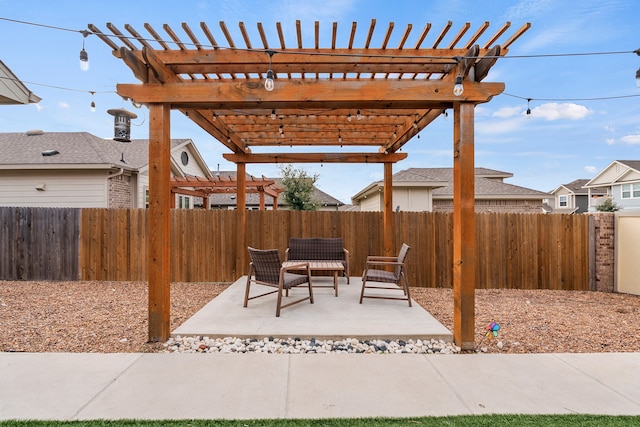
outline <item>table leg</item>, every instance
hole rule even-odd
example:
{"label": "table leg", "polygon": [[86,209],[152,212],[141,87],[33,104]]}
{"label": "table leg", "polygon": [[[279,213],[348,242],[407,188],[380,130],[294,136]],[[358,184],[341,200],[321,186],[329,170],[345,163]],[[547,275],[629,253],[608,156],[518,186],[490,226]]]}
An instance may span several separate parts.
{"label": "table leg", "polygon": [[334,282],[335,296],[338,297],[338,271],[334,271]]}

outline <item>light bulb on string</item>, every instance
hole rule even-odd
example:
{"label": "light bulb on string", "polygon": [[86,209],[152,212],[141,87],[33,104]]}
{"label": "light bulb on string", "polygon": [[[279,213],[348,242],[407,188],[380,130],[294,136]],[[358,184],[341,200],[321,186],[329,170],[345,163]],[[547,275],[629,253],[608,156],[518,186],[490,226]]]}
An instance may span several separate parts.
{"label": "light bulb on string", "polygon": [[92,113],[96,111],[96,105],[94,100],[94,96],[95,92],[94,91],[90,91],[90,93],[92,96],[92,100],[90,105],[90,109]]}
{"label": "light bulb on string", "polygon": [[531,114],[530,103],[531,99],[529,98],[528,97],[527,102],[526,118],[529,119],[532,117]]}
{"label": "light bulb on string", "polygon": [[85,39],[91,34],[92,34],[90,31],[86,30],[79,31],[83,36],[82,51],[81,49],[79,57],[80,61],[80,64],[81,70],[86,71],[89,69],[88,54],[85,49]]}
{"label": "light bulb on string", "polygon": [[273,71],[272,68],[272,59],[273,55],[277,52],[270,50],[265,51],[269,54],[269,69],[268,69],[266,78],[264,84],[265,89],[268,91],[273,91],[275,86],[274,80],[275,76]]}
{"label": "light bulb on string", "polygon": [[357,120],[361,120],[362,118],[362,116],[360,111],[358,108],[356,115]]}
{"label": "light bulb on string", "polygon": [[463,77],[461,76],[457,76],[455,82],[453,93],[456,96],[460,96],[464,92],[463,81]]}

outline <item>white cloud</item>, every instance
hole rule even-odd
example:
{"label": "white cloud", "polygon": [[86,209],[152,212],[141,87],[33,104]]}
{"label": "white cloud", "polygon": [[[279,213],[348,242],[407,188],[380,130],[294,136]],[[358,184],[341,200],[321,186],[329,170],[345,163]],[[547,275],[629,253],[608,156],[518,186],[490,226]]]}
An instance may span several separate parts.
{"label": "white cloud", "polygon": [[521,112],[523,107],[517,106],[514,107],[504,107],[494,112],[492,116],[495,117],[506,118],[518,116]]}
{"label": "white cloud", "polygon": [[499,134],[511,132],[519,130],[525,120],[519,119],[501,120],[496,120],[492,121],[480,122],[476,124],[476,131],[480,134]]}
{"label": "white cloud", "polygon": [[33,104],[37,110],[37,111],[41,111],[43,108],[42,104],[41,106],[40,103],[35,103],[37,104]]}
{"label": "white cloud", "polygon": [[598,168],[594,166],[585,166],[583,169],[587,172],[591,174],[594,174],[598,172]]}
{"label": "white cloud", "polygon": [[607,145],[613,145],[615,143],[615,139],[613,138],[607,138],[605,141]]}
{"label": "white cloud", "polygon": [[612,125],[605,125],[604,128],[605,131],[610,132],[615,132],[615,127]]}
{"label": "white cloud", "polygon": [[621,138],[621,141],[626,143],[628,144],[637,145],[635,144],[640,144],[640,134],[634,134],[636,135],[631,134],[633,135],[627,135]]}
{"label": "white cloud", "polygon": [[68,109],[70,107],[68,103],[64,102],[60,102],[58,103],[59,107],[66,109]]}
{"label": "white cloud", "polygon": [[593,113],[585,106],[572,103],[546,103],[548,104],[543,104],[532,109],[532,117],[537,118],[542,118],[548,121],[561,120],[559,119],[579,120],[584,118]]}

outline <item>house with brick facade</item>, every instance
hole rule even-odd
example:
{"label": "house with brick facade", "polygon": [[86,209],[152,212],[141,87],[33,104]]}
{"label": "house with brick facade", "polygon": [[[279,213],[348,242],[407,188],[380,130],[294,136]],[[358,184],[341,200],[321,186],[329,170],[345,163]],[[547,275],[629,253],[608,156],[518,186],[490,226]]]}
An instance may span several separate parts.
{"label": "house with brick facade", "polygon": [[[134,139],[129,142],[122,142],[98,137],[86,132],[56,132],[28,131],[20,133],[0,133],[0,206],[103,208],[143,208],[147,206],[148,184],[148,139]],[[210,177],[211,172],[191,139],[171,139],[171,176],[187,176]],[[176,194],[176,208],[192,208],[198,201],[197,197]]]}
{"label": "house with brick facade", "polygon": [[[453,168],[411,168],[395,173],[392,178],[393,202],[396,211],[440,211],[444,212],[453,210]],[[506,183],[504,179],[512,177],[511,173],[484,168],[475,168],[475,209],[479,212],[504,212],[543,213],[543,202],[550,197],[549,193],[539,191]],[[361,211],[383,211],[383,195],[384,185],[383,181],[376,181],[369,185],[352,197],[353,206],[359,206]]]}

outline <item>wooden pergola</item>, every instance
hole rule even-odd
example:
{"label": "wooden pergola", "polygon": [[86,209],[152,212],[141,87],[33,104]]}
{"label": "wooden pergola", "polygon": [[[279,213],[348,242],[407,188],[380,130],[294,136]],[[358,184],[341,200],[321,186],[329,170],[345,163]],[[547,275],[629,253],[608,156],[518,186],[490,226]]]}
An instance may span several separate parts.
{"label": "wooden pergola", "polygon": [[[203,198],[203,202],[206,209],[210,209],[209,196],[213,194],[237,193],[238,191],[238,180],[230,177],[227,178],[219,176],[206,178],[207,177],[187,176],[185,177],[175,177],[171,179],[171,190],[172,194],[176,193],[194,196]],[[265,195],[270,195],[273,199],[273,209],[277,211],[278,200],[279,194],[285,190],[275,184],[275,180],[266,178],[264,176],[260,179],[250,176],[248,182],[245,177],[245,188],[244,193],[259,193],[259,210],[265,210]],[[172,208],[175,208],[175,198],[172,197]]]}
{"label": "wooden pergola", "polygon": [[[448,109],[453,109],[454,217],[454,341],[465,350],[474,348],[474,298],[476,261],[474,195],[474,107],[503,92],[504,83],[482,82],[493,65],[531,25],[527,23],[508,36],[509,22],[488,33],[489,21],[472,30],[468,22],[452,34],[452,21],[436,32],[428,22],[417,34],[410,23],[405,27],[396,46],[389,46],[394,30],[394,22],[387,24],[380,46],[372,46],[377,22],[373,19],[367,27],[363,45],[355,45],[359,27],[355,21],[341,32],[349,37],[338,38],[338,23],[331,24],[328,47],[321,44],[321,25],[315,21],[309,34],[304,32],[301,21],[295,21],[295,30],[276,23],[271,42],[262,23],[257,23],[258,40],[252,40],[249,29],[240,21],[239,28],[243,45],[238,45],[224,22],[219,22],[219,29],[227,43],[219,44],[209,26],[203,21],[197,34],[186,22],[181,25],[183,37],[167,24],[161,28],[166,35],[161,35],[150,24],[143,24],[148,35],[143,35],[127,23],[122,30],[107,22],[108,34],[92,24],[88,28],[114,50],[113,54],[125,62],[141,84],[118,84],[117,94],[149,108],[150,221],[149,227],[149,341],[165,340],[169,337],[170,277],[170,110],[179,110],[230,150],[225,159],[236,163],[238,177],[236,271],[243,271],[246,263],[245,225],[246,217],[245,168],[250,163],[382,163],[384,171],[384,253],[393,255],[392,165],[408,156],[401,150],[404,145]],[[463,93],[453,92],[457,83],[463,83]],[[264,81],[273,76],[273,90]]]}

